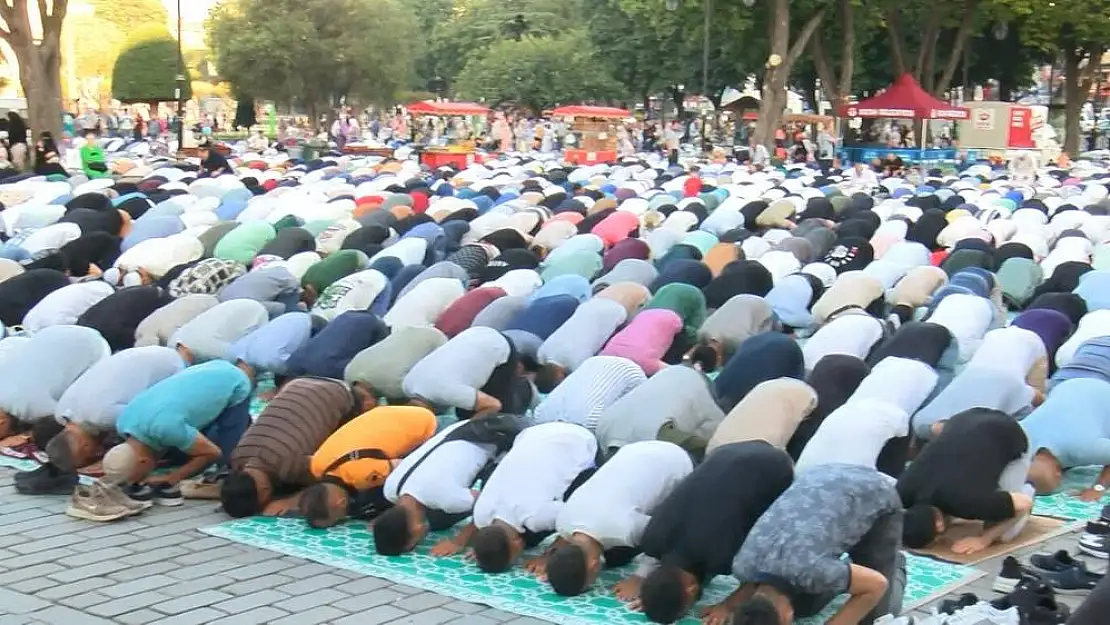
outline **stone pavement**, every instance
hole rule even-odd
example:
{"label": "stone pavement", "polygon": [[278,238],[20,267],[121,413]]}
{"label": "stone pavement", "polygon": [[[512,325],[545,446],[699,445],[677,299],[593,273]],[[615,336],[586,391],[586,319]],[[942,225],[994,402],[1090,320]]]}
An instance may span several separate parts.
{"label": "stone pavement", "polygon": [[[11,469],[0,468],[0,625],[139,625],[143,624],[174,625],[250,625],[266,623],[277,625],[447,625],[539,625],[543,622],[413,588],[204,535],[196,529],[226,521],[211,502],[189,502],[181,508],[155,508],[132,520],[100,525],[65,517],[65,497],[27,497],[14,492]],[[958,591],[994,598],[989,588],[1000,563],[991,561],[982,567],[989,575]],[[1027,552],[1074,548],[1075,535],[1062,537]],[[1103,570],[1106,564],[1089,561],[1095,570]],[[1079,599],[1067,596],[1064,600],[1075,607]]]}

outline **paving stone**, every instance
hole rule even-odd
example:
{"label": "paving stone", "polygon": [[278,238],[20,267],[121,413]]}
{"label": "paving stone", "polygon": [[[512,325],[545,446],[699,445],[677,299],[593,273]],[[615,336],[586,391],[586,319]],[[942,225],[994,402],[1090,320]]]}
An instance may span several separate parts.
{"label": "paving stone", "polygon": [[337,586],[336,589],[342,592],[352,595],[361,595],[389,585],[389,581],[378,578],[364,576]]}
{"label": "paving stone", "polygon": [[389,625],[439,625],[456,620],[460,617],[457,613],[441,608],[434,609],[414,614],[389,622]]}
{"label": "paving stone", "polygon": [[122,547],[112,547],[104,549],[90,552],[82,553],[65,558],[60,561],[63,565],[76,567],[103,561],[105,560],[122,559],[126,556],[131,555],[131,552]]}
{"label": "paving stone", "polygon": [[115,625],[112,621],[92,616],[73,609],[61,606],[53,606],[35,614],[35,618],[40,621],[49,625]]}
{"label": "paving stone", "polygon": [[139,566],[131,566],[109,574],[112,579],[123,582],[132,580],[151,575],[164,574],[179,571],[180,567],[171,562],[163,561],[157,561]]}
{"label": "paving stone", "polygon": [[371,608],[394,602],[403,596],[389,589],[382,589],[373,591],[367,594],[359,595],[337,602],[335,607],[348,612],[359,612]]}
{"label": "paving stone", "polygon": [[105,561],[78,567],[68,568],[50,575],[52,578],[64,583],[72,582],[91,577],[104,576],[128,568],[127,564],[117,561]]}
{"label": "paving stone", "polygon": [[131,534],[122,533],[93,539],[85,539],[68,547],[77,552],[93,552],[108,548],[117,547],[130,547],[135,541]]}
{"label": "paving stone", "polygon": [[115,620],[126,625],[145,625],[163,617],[164,615],[148,609],[143,609],[117,616]]}
{"label": "paving stone", "polygon": [[289,599],[278,602],[274,605],[278,608],[290,612],[300,612],[324,605],[332,604],[347,597],[348,596],[335,590],[326,588],[301,594],[295,594]]}
{"label": "paving stone", "polygon": [[214,609],[208,607],[152,621],[150,625],[198,625],[202,623],[207,623],[226,615]]}
{"label": "paving stone", "polygon": [[236,582],[221,589],[233,595],[246,595],[258,591],[272,588],[292,582],[293,579],[284,575],[274,574]]}
{"label": "paving stone", "polygon": [[271,606],[264,606],[253,609],[249,611],[212,621],[212,625],[257,625],[270,622],[288,615],[289,614]]}
{"label": "paving stone", "polygon": [[487,608],[483,605],[457,600],[453,600],[443,606],[444,607],[460,614],[475,614]]}
{"label": "paving stone", "polygon": [[10,590],[22,593],[36,594],[40,591],[48,588],[58,586],[57,582],[45,577],[37,577],[28,579],[8,585],[7,588]]}
{"label": "paving stone", "polygon": [[65,569],[60,565],[53,562],[46,562],[23,567],[7,573],[0,573],[0,587],[7,587],[8,584],[34,577],[44,576],[56,573]]}
{"label": "paving stone", "polygon": [[490,608],[484,611],[480,612],[475,616],[477,616],[490,619],[499,622],[506,622],[518,618],[518,615],[492,608]]}
{"label": "paving stone", "polygon": [[431,609],[452,601],[451,597],[447,597],[435,593],[425,592],[420,594],[408,596],[402,599],[395,601],[394,605],[413,613]]}
{"label": "paving stone", "polygon": [[380,606],[367,611],[333,621],[333,625],[375,625],[389,622],[408,615],[403,611],[391,606]]}
{"label": "paving stone", "polygon": [[[286,593],[294,596],[324,588],[330,588],[345,583],[345,578],[329,573],[297,581],[293,583],[282,586],[276,588],[277,591]],[[300,571],[297,571],[299,577]]]}
{"label": "paving stone", "polygon": [[67,584],[59,585],[55,582],[51,582],[51,586],[36,593],[36,596],[49,601],[54,601],[100,588],[107,588],[116,583],[108,578],[102,578],[94,577]]}
{"label": "paving stone", "polygon": [[168,600],[155,606],[154,609],[167,614],[177,614],[218,603],[233,598],[233,596],[227,593],[215,590],[205,590],[196,593],[180,596],[180,597]]}
{"label": "paving stone", "polygon": [[190,552],[178,546],[170,546],[131,554],[119,559],[129,565],[135,566],[157,562],[164,562],[180,555],[190,554]]}
{"label": "paving stone", "polygon": [[42,610],[50,606],[50,603],[32,595],[0,588],[0,608],[4,613],[19,614],[27,614]]}
{"label": "paving stone", "polygon": [[229,544],[219,548],[198,552],[189,552],[179,557],[175,558],[175,561],[184,565],[190,565],[201,564],[215,560],[223,560],[243,553],[235,544]]}
{"label": "paving stone", "polygon": [[273,621],[271,625],[317,625],[346,616],[346,613],[331,606],[319,606],[307,611],[295,613],[283,618]]}
{"label": "paving stone", "polygon": [[159,591],[171,597],[182,597],[190,594],[212,589],[219,589],[224,592],[228,592],[228,586],[232,584],[234,580],[220,575],[214,575],[187,582],[182,582],[175,580],[175,584],[160,589]]}
{"label": "paving stone", "polygon": [[170,563],[176,569],[169,574],[177,579],[186,580],[192,580],[215,574],[222,573],[237,566],[235,562],[218,561],[186,567]]}
{"label": "paving stone", "polygon": [[530,617],[519,617],[509,621],[508,621],[506,625],[549,625],[548,622],[537,619]]}
{"label": "paving stone", "polygon": [[257,592],[235,598],[215,604],[215,608],[227,613],[234,614],[245,612],[253,609],[257,607],[270,605],[288,598],[288,595],[272,590],[263,590]]}
{"label": "paving stone", "polygon": [[[295,568],[297,565],[291,562],[280,560],[270,560],[272,561],[259,562],[230,569],[225,572],[227,576],[239,580],[245,580],[274,573],[288,569]],[[304,573],[298,570],[297,577],[304,578]]]}
{"label": "paving stone", "polygon": [[106,595],[113,597],[122,597],[151,590],[157,589],[177,583],[179,581],[164,575],[153,575],[143,577],[127,582],[115,584],[104,588],[101,592]]}
{"label": "paving stone", "polygon": [[76,595],[59,600],[58,602],[68,607],[76,609],[83,610],[91,606],[109,601],[111,598],[97,591],[92,591]]}
{"label": "paving stone", "polygon": [[448,621],[448,625],[499,625],[502,621],[497,621],[486,617],[473,614],[459,617],[454,620]]}
{"label": "paving stone", "polygon": [[390,588],[395,591],[403,594],[407,594],[412,595],[427,592],[422,589],[402,584],[393,584]]}
{"label": "paving stone", "polygon": [[147,591],[113,599],[104,603],[91,606],[85,611],[99,616],[112,617],[146,607],[165,601],[167,597],[159,593]]}

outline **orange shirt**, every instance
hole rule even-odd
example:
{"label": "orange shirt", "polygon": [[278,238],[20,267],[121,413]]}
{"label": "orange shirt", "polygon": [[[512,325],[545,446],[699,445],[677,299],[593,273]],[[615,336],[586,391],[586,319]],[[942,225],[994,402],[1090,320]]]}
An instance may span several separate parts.
{"label": "orange shirt", "polygon": [[[363,490],[381,486],[399,460],[433,436],[437,426],[435,415],[425,408],[410,406],[381,406],[373,409],[351,420],[329,436],[312,457],[310,467],[312,473],[318,480],[328,475],[339,479],[352,488]],[[367,449],[380,449],[391,461],[371,458],[362,458],[347,461],[330,472],[324,473],[335,461],[353,451]]]}

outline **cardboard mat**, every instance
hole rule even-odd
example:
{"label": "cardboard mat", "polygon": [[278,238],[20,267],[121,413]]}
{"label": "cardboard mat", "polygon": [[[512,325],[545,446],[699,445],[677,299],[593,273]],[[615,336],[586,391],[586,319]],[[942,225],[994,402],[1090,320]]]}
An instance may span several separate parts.
{"label": "cardboard mat", "polygon": [[[430,536],[414,554],[393,558],[379,556],[374,552],[372,539],[365,523],[351,523],[325,530],[310,529],[301,519],[253,518],[233,521],[201,530],[210,535],[415,587],[465,601],[487,605],[498,609],[555,623],[574,625],[611,625],[642,624],[648,622],[641,614],[629,611],[611,592],[612,586],[633,570],[631,566],[604,572],[594,590],[579,597],[565,598],[557,595],[546,585],[517,567],[511,572],[499,575],[485,575],[462,556],[435,558],[426,553],[440,536]],[[984,576],[984,571],[907,554],[908,578],[904,607],[908,612]],[[698,625],[698,608],[721,600],[735,588],[737,582],[728,576],[719,576],[708,585],[698,607],[679,623],[683,625]],[[797,622],[806,625],[823,624],[839,604],[838,600],[819,616]]]}
{"label": "cardboard mat", "polygon": [[1003,544],[996,544],[980,552],[967,555],[954,553],[950,547],[960,539],[977,535],[982,531],[983,523],[978,521],[959,521],[951,525],[947,531],[928,549],[913,551],[918,554],[957,564],[972,566],[990,559],[1017,551],[1050,539],[1076,528],[1076,522],[1040,516],[1032,516],[1021,533],[1013,541]]}

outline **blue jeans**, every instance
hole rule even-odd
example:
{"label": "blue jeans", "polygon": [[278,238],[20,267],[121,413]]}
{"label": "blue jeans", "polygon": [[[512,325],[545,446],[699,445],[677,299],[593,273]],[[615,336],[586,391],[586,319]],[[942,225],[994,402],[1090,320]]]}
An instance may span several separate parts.
{"label": "blue jeans", "polygon": [[250,412],[250,398],[240,403],[227,408],[210,424],[202,431],[203,435],[214,443],[221,450],[224,464],[228,463],[232,453],[241,438],[251,423]]}

